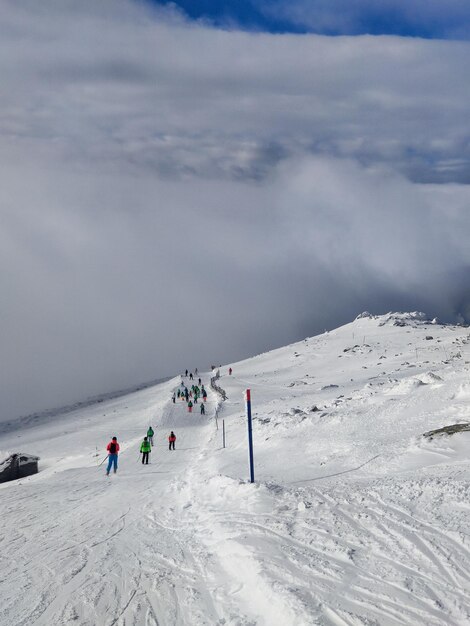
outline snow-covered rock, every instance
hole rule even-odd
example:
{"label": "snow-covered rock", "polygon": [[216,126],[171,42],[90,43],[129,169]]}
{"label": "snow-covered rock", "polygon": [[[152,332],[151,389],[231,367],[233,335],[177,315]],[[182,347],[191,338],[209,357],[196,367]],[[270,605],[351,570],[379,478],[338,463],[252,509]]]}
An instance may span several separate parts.
{"label": "snow-covered rock", "polygon": [[0,462],[0,483],[11,481],[26,477],[37,473],[39,457],[30,454],[22,453],[14,453],[9,455]]}

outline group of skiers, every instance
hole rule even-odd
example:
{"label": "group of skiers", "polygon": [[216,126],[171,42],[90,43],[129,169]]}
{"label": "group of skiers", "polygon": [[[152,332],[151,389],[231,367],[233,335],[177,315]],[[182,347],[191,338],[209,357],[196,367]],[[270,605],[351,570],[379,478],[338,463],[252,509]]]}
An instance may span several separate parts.
{"label": "group of skiers", "polygon": [[[193,405],[192,398],[196,405],[200,396],[204,400],[199,404],[201,415],[205,415],[205,407],[204,403],[207,399],[207,393],[202,383],[201,378],[198,378],[198,385],[192,384],[190,391],[181,379],[180,386],[172,396],[172,402],[176,404],[176,398],[180,398],[187,403],[188,411],[192,412]],[[108,464],[106,474],[108,477],[113,467],[115,474],[117,472],[118,458],[120,447],[116,437],[113,437],[107,446],[108,458]],[[151,453],[154,442],[153,438],[155,433],[151,425],[148,427],[147,433],[142,442],[140,448],[140,452],[142,455],[142,464],[149,464],[149,454]],[[175,450],[176,436],[172,430],[168,438],[169,450]],[[194,380],[192,372],[189,372],[189,379]],[[195,377],[199,373],[196,367],[195,372]],[[188,377],[188,371],[187,369],[184,376]]]}
{"label": "group of skiers", "polygon": [[[140,452],[142,455],[142,464],[148,464],[149,460],[149,455],[154,444],[153,440],[154,432],[152,426],[149,426],[147,433],[143,440],[141,445]],[[169,450],[175,449],[176,436],[172,430],[168,437],[169,445]]]}
{"label": "group of skiers", "polygon": [[[108,463],[106,473],[108,477],[112,468],[113,468],[115,473],[117,472],[118,462],[118,455],[121,447],[117,441],[117,437],[113,436],[107,446],[108,458]],[[142,442],[140,448],[140,452],[142,455],[142,464],[149,464],[149,455],[154,444],[153,440],[154,432],[152,426],[149,426],[147,433]],[[176,436],[172,430],[168,436],[169,446],[169,450],[175,450]]]}
{"label": "group of skiers", "polygon": [[176,398],[186,401],[188,407],[188,411],[192,412],[193,405],[198,403],[198,399],[202,396],[203,401],[200,405],[200,411],[202,415],[205,415],[205,406],[204,404],[207,400],[207,392],[202,383],[200,377],[198,380],[198,385],[193,384],[189,391],[182,380],[180,385],[182,389],[178,388],[176,394],[174,392],[172,398],[173,403],[176,403]]}

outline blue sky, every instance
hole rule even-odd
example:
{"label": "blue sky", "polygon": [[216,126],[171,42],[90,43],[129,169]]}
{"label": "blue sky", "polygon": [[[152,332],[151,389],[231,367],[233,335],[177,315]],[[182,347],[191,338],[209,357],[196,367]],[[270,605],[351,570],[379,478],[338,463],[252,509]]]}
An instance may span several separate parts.
{"label": "blue sky", "polygon": [[303,33],[309,31],[304,25],[296,25],[282,15],[278,16],[265,10],[256,0],[183,0],[175,2],[164,0],[147,0],[151,3],[164,6],[173,5],[183,12],[189,18],[195,20],[206,20],[216,26],[244,30],[257,30],[276,33],[285,32]]}
{"label": "blue sky", "polygon": [[470,39],[470,2],[466,0],[280,0],[178,0],[171,2],[167,0],[147,0],[154,4],[175,6],[191,19],[208,21],[217,27],[246,30],[256,30],[275,33],[315,33],[327,35],[395,35],[407,37],[420,37],[430,39]]}

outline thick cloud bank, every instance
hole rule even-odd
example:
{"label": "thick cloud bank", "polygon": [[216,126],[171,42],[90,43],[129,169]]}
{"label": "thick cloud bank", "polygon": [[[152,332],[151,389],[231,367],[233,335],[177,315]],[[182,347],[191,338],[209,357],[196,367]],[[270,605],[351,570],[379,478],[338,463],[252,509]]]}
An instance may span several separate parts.
{"label": "thick cloud bank", "polygon": [[1,221],[0,238],[1,338],[3,367],[0,390],[2,419],[192,367],[241,358],[347,321],[362,310],[421,309],[448,319],[470,315],[467,283],[470,186],[468,114],[470,97],[467,74],[470,45],[389,38],[335,39],[222,32],[188,25],[175,14],[151,11],[142,5],[123,1],[0,0],[2,15],[0,30],[0,133]]}

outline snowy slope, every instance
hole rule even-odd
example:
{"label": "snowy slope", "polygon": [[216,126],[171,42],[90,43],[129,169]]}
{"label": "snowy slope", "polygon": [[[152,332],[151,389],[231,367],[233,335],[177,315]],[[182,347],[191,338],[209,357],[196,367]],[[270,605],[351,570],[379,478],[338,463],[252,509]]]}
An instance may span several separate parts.
{"label": "snowy slope", "polygon": [[[32,452],[42,457],[38,476],[0,486],[0,624],[169,625],[173,624],[290,625],[468,625],[470,621],[470,444],[470,432],[427,439],[421,433],[453,423],[470,421],[470,346],[468,329],[429,323],[418,314],[398,314],[378,317],[366,316],[336,330],[233,365],[232,377],[222,367],[220,383],[229,398],[220,405],[220,398],[211,391],[205,418],[170,400],[179,379],[80,410],[0,436],[0,450]],[[249,483],[243,391],[251,387],[254,418],[255,485]],[[116,433],[123,447],[118,475],[105,478],[104,466],[97,467],[109,438]],[[148,467],[139,464],[138,446],[149,424],[156,428],[157,442]],[[172,428],[178,437],[175,453],[167,450],[166,437]],[[222,449],[222,418],[225,422],[227,447]],[[218,430],[213,416],[218,406]],[[208,372],[201,377],[208,387]]]}

